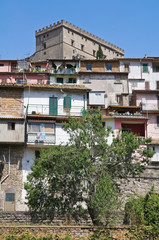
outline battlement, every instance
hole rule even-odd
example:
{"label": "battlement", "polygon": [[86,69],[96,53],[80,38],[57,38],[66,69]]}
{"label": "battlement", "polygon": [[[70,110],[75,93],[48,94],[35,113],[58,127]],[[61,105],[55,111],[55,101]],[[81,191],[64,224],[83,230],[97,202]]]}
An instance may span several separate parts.
{"label": "battlement", "polygon": [[119,52],[124,55],[124,50],[115,45],[111,44],[111,43],[106,41],[103,39],[99,38],[99,37],[94,35],[91,33],[87,32],[87,31],[82,29],[77,26],[73,25],[67,21],[63,20],[59,21],[56,22],[58,23],[50,24],[50,25],[45,27],[45,28],[40,29],[37,31],[35,31],[35,35],[36,37],[47,32],[57,28],[61,26],[65,26],[65,27],[69,28],[69,29],[84,35],[86,37],[90,38],[92,40],[96,41],[101,44],[107,47],[112,49],[117,52]]}

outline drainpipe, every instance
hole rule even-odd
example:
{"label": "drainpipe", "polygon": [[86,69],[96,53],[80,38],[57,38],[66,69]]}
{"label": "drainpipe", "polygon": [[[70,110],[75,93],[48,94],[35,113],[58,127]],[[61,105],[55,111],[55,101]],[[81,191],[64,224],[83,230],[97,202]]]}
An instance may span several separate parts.
{"label": "drainpipe", "polygon": [[[10,175],[10,147],[9,145],[9,150],[8,163],[8,173],[0,182],[0,194],[2,192],[1,187],[2,189],[2,184]],[[2,205],[0,208],[1,209],[2,209]],[[0,199],[1,201],[1,197],[0,195]]]}

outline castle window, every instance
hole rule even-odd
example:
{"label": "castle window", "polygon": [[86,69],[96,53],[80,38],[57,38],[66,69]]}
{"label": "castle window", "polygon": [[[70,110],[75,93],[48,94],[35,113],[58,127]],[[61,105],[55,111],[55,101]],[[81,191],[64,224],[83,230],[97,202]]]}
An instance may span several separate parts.
{"label": "castle window", "polygon": [[81,50],[84,51],[84,45],[81,44]]}
{"label": "castle window", "polygon": [[72,34],[73,35],[74,35],[73,31]]}
{"label": "castle window", "polygon": [[43,43],[43,46],[45,50],[46,48],[46,43]]}
{"label": "castle window", "polygon": [[70,33],[69,29],[68,32],[69,33]]}
{"label": "castle window", "polygon": [[74,42],[76,41],[72,40],[71,41],[71,45],[74,46]]}
{"label": "castle window", "polygon": [[94,49],[93,51],[93,55],[95,58],[96,54],[96,51]]}
{"label": "castle window", "polygon": [[8,130],[15,130],[15,123],[13,122],[8,122]]}

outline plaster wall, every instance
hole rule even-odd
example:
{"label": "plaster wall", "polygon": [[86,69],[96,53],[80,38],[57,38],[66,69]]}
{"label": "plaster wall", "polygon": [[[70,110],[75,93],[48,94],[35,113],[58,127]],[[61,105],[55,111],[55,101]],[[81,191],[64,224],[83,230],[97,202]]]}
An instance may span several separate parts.
{"label": "plaster wall", "polygon": [[86,101],[86,97],[84,101],[84,97],[85,93],[79,93],[81,92],[75,93],[70,92],[72,91],[66,92],[52,91],[53,90],[47,91],[42,91],[38,90],[38,91],[30,89],[32,90],[30,92],[27,90],[24,91],[24,106],[27,106],[27,104],[32,104],[39,105],[37,104],[46,105],[50,106],[49,105],[49,97],[56,96],[54,97],[58,97],[58,106],[62,106],[63,108],[64,97],[68,95],[72,97],[72,106],[70,107],[78,107],[79,111],[81,111],[81,108],[85,106],[85,107],[87,106]]}
{"label": "plaster wall", "polygon": [[60,144],[64,145],[68,142],[69,138],[69,136],[66,131],[63,130],[61,125],[56,125],[56,145],[60,145]]}
{"label": "plaster wall", "polygon": [[5,66],[0,66],[0,72],[11,72],[11,62],[7,61],[9,62],[5,61],[0,61],[0,64],[3,64]]}
{"label": "plaster wall", "polygon": [[[7,143],[24,143],[24,121],[10,120],[0,120],[0,142]],[[8,121],[9,123],[11,122],[15,123],[15,130],[8,130]]]}
{"label": "plaster wall", "polygon": [[136,102],[137,106],[140,106],[141,102],[143,105],[143,110],[158,110],[158,107],[157,94],[148,94],[144,93],[146,94],[136,94]]}
{"label": "plaster wall", "polygon": [[151,137],[153,139],[159,139],[159,127],[157,125],[157,115],[149,114],[148,115],[148,122],[147,127],[148,137]]}
{"label": "plaster wall", "polygon": [[90,74],[84,75],[83,73],[80,78],[79,83],[84,85],[92,90],[92,92],[105,92],[105,107],[106,107],[111,104],[117,104],[117,99],[116,95],[120,95],[123,93],[128,93],[128,88],[126,76],[110,75],[100,75]]}
{"label": "plaster wall", "polygon": [[0,75],[0,84],[3,83],[16,83],[16,79],[21,79],[25,81],[26,79],[26,83],[29,84],[37,84],[40,80],[40,83],[45,84],[49,83],[48,82],[48,76],[45,74],[38,74],[40,73],[34,74],[25,74],[24,77],[22,73],[18,74],[11,75],[6,74]]}

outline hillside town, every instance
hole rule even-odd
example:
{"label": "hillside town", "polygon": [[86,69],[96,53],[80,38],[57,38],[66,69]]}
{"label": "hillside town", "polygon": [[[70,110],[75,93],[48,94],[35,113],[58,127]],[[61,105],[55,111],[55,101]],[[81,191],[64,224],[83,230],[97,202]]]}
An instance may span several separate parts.
{"label": "hillside town", "polygon": [[[153,57],[145,55],[143,58],[124,58],[124,50],[76,26],[63,20],[35,32],[36,42],[36,50],[34,54],[26,59],[16,60],[0,60],[0,172],[1,176],[0,183],[0,210],[6,212],[10,212],[29,211],[25,201],[26,192],[24,189],[24,184],[31,169],[34,159],[39,157],[41,148],[49,148],[56,145],[65,145],[68,140],[68,134],[62,129],[62,123],[68,120],[69,115],[79,119],[81,119],[89,109],[97,109],[102,112],[103,120],[103,127],[110,127],[116,136],[119,130],[131,132],[142,138],[152,138],[151,142],[148,147],[154,150],[155,154],[152,158],[146,174],[141,182],[141,186],[134,187],[131,183],[125,187],[125,192],[131,189],[146,193],[150,185],[158,186],[158,181],[156,177],[159,159],[159,57]],[[104,59],[97,59],[97,52],[100,45],[104,55]],[[107,141],[111,144],[113,136],[111,133]]]}

